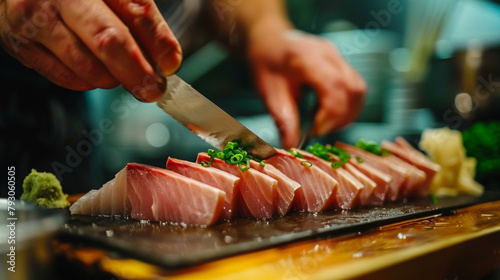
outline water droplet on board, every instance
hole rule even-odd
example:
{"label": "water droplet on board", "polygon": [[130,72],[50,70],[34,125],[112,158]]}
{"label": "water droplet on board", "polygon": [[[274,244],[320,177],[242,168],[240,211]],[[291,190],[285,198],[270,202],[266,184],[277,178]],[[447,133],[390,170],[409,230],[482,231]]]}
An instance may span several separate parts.
{"label": "water droplet on board", "polygon": [[433,225],[436,227],[446,227],[450,225],[448,222],[437,222]]}
{"label": "water droplet on board", "polygon": [[362,257],[363,254],[360,252],[356,252],[358,253],[355,253],[351,256],[354,258],[358,258]]}
{"label": "water droplet on board", "polygon": [[490,219],[495,218],[499,215],[495,214],[489,213],[483,213],[479,215],[481,216],[479,217],[486,219]]}

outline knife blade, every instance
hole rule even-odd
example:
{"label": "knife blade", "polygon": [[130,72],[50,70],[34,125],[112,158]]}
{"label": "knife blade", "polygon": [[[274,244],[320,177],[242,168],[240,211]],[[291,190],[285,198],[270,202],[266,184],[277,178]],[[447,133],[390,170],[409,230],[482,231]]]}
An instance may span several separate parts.
{"label": "knife blade", "polygon": [[276,150],[231,116],[176,75],[167,77],[167,87],[163,95],[157,104],[162,110],[211,145],[218,149],[222,150],[228,142],[239,139],[243,148],[250,154],[260,159],[266,159],[276,154]]}

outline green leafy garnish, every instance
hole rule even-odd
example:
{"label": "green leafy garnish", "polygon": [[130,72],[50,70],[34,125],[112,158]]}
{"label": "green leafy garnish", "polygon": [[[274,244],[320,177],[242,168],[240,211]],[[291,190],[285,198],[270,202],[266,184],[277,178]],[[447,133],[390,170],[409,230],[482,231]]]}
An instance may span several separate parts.
{"label": "green leafy garnish", "polygon": [[294,156],[298,158],[304,159],[302,158],[304,158],[302,154],[301,155],[298,151],[292,150],[287,150],[287,152],[288,152]]}
{"label": "green leafy garnish", "polygon": [[360,139],[356,142],[355,146],[366,151],[376,155],[383,156],[391,154],[388,150],[382,148],[372,141],[365,141],[364,139]]}
{"label": "green leafy garnish", "polygon": [[471,127],[462,132],[464,148],[465,147],[467,156],[476,158],[477,162],[475,179],[490,189],[500,189],[498,182],[500,182],[500,121],[491,121],[489,122],[477,122]]}
{"label": "green leafy garnish", "polygon": [[315,144],[307,147],[307,151],[312,154],[318,157],[328,161],[332,161],[333,159],[331,155],[332,154],[333,154],[339,157],[340,162],[333,162],[331,167],[336,169],[340,167],[344,164],[348,162],[351,157],[351,156],[348,152],[341,148],[329,145],[325,146],[319,143]]}
{"label": "green leafy garnish", "polygon": [[325,160],[330,161],[332,160],[332,158],[329,153],[330,153],[325,146],[319,143],[317,143],[315,144],[307,147],[306,150],[310,153],[316,156]]}
{"label": "green leafy garnish", "polygon": [[344,164],[348,162],[350,160],[351,156],[347,151],[342,148],[333,146],[327,146],[328,151],[338,156],[340,160],[341,163]]}
{"label": "green leafy garnish", "polygon": [[340,162],[332,162],[331,167],[335,169],[337,169],[341,167],[342,165],[342,163]]}
{"label": "green leafy garnish", "polygon": [[[213,162],[214,158],[217,158],[225,161],[226,163],[236,165],[241,169],[239,170],[245,171],[250,168],[250,160],[254,158],[239,146],[240,144],[238,141],[228,142],[222,151],[217,151],[213,149],[209,149],[207,153],[210,157],[210,162],[202,161],[201,165],[205,167],[211,166]],[[263,166],[263,162],[260,162],[261,166]]]}
{"label": "green leafy garnish", "polygon": [[362,158],[358,156],[355,156],[356,161],[359,163],[363,163],[364,162]]}
{"label": "green leafy garnish", "polygon": [[432,193],[430,193],[430,197],[432,202],[433,202],[434,205],[438,204],[438,198],[436,194]]}

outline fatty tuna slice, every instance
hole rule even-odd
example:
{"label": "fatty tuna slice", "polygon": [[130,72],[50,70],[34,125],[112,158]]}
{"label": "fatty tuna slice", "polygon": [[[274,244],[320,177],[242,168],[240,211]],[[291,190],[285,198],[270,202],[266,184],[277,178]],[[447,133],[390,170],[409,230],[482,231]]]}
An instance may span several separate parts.
{"label": "fatty tuna slice", "polygon": [[298,182],[302,186],[297,190],[294,202],[294,207],[301,211],[318,212],[326,210],[337,205],[336,198],[336,194],[338,187],[338,182],[325,172],[316,166],[313,165],[305,159],[301,159],[296,157],[284,150],[280,149],[276,149],[278,153],[274,156],[265,160],[266,164],[270,164],[274,166],[294,181]]}
{"label": "fatty tuna slice", "polygon": [[407,170],[389,161],[383,159],[383,156],[379,156],[358,148],[341,142],[337,142],[334,146],[340,147],[344,149],[351,154],[360,157],[364,162],[369,164],[383,172],[389,174],[392,178],[389,184],[389,187],[385,199],[391,201],[395,201],[399,199],[400,190],[403,186],[403,184],[408,177]]}
{"label": "fatty tuna slice", "polygon": [[426,178],[422,185],[418,189],[414,195],[421,196],[427,195],[430,185],[435,175],[441,168],[439,165],[433,162],[425,155],[416,149],[412,146],[405,140],[401,137],[397,137],[395,140],[395,144],[387,141],[382,141],[382,147],[397,156],[421,170],[426,174]]}
{"label": "fatty tuna slice", "polygon": [[[269,176],[266,175],[251,168],[245,171],[240,170],[239,165],[230,164],[218,158],[214,158],[211,165],[213,167],[229,173],[240,178],[238,185],[239,193],[241,198],[238,202],[238,209],[240,213],[242,212],[244,216],[250,216],[261,219],[267,219],[274,216],[277,202],[277,181]],[[201,163],[202,161],[209,162],[211,157],[206,153],[199,153],[197,159],[197,163]]]}
{"label": "fatty tuna slice", "polygon": [[127,170],[127,188],[128,196],[131,201],[132,208],[131,217],[137,219],[144,219],[177,223],[182,223],[194,225],[210,225],[216,222],[220,215],[225,199],[225,192],[203,183],[169,170],[136,163],[129,163],[126,168]]}
{"label": "fatty tuna slice", "polygon": [[408,163],[402,159],[391,154],[392,155],[384,156],[384,159],[389,161],[407,170],[407,180],[403,183],[403,187],[400,191],[399,197],[400,199],[407,198],[414,196],[418,193],[419,188],[422,186],[426,179],[426,175],[423,171]]}
{"label": "fatty tuna slice", "polygon": [[364,162],[360,163],[356,159],[352,158],[349,161],[350,165],[359,171],[371,180],[376,184],[376,186],[368,200],[370,201],[369,204],[374,205],[381,205],[385,202],[390,182],[391,182],[392,178],[391,176],[375,168],[369,164]]}
{"label": "fatty tuna slice", "polygon": [[87,214],[102,215],[130,215],[131,211],[131,206],[130,201],[127,196],[127,173],[125,168],[116,174],[114,178],[106,183],[98,190],[92,190],[76,201],[70,208],[71,214],[82,214],[89,215]]}
{"label": "fatty tuna slice", "polygon": [[[363,185],[363,189],[360,196],[360,201],[361,205],[376,204],[375,201],[379,200],[373,197],[374,192],[378,185],[366,175],[355,167],[349,162],[343,163],[343,167]],[[329,154],[334,161],[340,162],[340,158],[336,155],[331,153]]]}
{"label": "fatty tuna slice", "polygon": [[336,195],[337,206],[343,209],[350,209],[356,207],[359,203],[359,199],[361,194],[363,190],[363,185],[346,170],[341,167],[336,169],[331,166],[332,162],[327,161],[312,154],[306,151],[296,149],[292,149],[301,154],[303,157],[328,174],[338,182],[338,187]]}
{"label": "fatty tuna slice", "polygon": [[262,166],[257,162],[251,159],[251,168],[252,168],[273,178],[277,181],[277,187],[278,199],[276,207],[276,214],[279,216],[283,216],[287,214],[290,210],[292,205],[295,194],[301,186],[299,183],[291,179],[272,165],[268,164]]}
{"label": "fatty tuna slice", "polygon": [[169,157],[166,164],[167,169],[212,186],[225,192],[226,196],[222,212],[220,218],[223,219],[232,219],[237,213],[236,205],[238,190],[237,186],[241,178],[213,167],[204,167],[200,164],[183,160],[173,158]]}
{"label": "fatty tuna slice", "polygon": [[368,205],[372,203],[372,195],[377,186],[377,184],[356,168],[350,163],[348,162],[343,165],[343,166],[348,172],[362,184],[363,188],[363,189],[360,196],[360,204],[364,206],[364,205]]}

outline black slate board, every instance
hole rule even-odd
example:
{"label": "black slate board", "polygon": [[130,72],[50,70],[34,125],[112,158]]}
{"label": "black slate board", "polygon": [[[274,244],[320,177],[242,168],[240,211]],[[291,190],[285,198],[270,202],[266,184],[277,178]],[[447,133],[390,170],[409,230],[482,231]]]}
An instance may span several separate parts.
{"label": "black slate board", "polygon": [[140,221],[122,217],[72,215],[62,231],[64,237],[85,241],[97,242],[98,244],[120,252],[123,256],[135,258],[168,268],[186,267],[221,258],[310,238],[325,238],[365,231],[381,226],[410,219],[449,214],[454,210],[476,204],[500,199],[500,192],[492,192],[479,197],[462,196],[451,198],[440,198],[435,205],[429,198],[412,200],[405,202],[393,203],[377,207],[370,207],[348,210],[336,210],[319,213],[305,213],[295,212],[285,217],[268,220],[260,220],[241,218],[208,227],[198,227],[175,225],[165,223]]}

